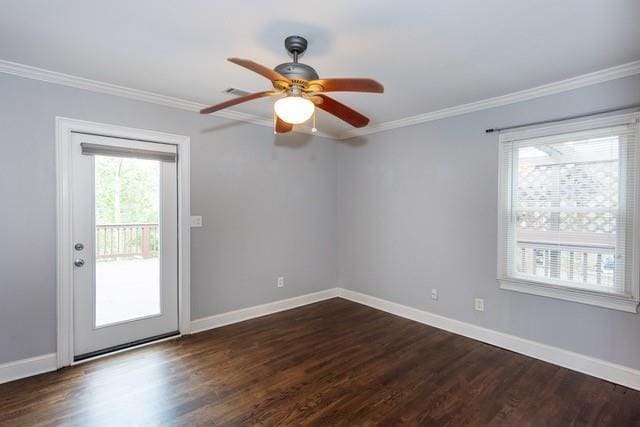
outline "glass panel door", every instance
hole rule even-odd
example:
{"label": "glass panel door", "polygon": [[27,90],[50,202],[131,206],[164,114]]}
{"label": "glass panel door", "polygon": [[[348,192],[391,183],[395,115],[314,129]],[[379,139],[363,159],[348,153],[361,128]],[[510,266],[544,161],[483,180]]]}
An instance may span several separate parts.
{"label": "glass panel door", "polygon": [[156,160],[101,156],[95,156],[95,252],[96,262],[95,327],[161,314],[160,294],[160,258],[159,207],[160,185],[160,162]]}
{"label": "glass panel door", "polygon": [[74,311],[74,358],[77,360],[110,351],[137,342],[177,332],[178,328],[178,189],[176,146],[93,135],[74,134],[72,141],[72,186],[74,257],[73,295]]}

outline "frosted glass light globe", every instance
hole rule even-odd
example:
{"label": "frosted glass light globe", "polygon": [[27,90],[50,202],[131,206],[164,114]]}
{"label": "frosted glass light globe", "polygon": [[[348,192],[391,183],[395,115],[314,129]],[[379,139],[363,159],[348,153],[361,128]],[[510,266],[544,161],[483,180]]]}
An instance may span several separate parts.
{"label": "frosted glass light globe", "polygon": [[280,119],[290,124],[299,124],[305,122],[313,115],[315,108],[314,104],[308,99],[297,96],[287,96],[287,97],[279,99],[275,102],[274,107],[275,112]]}

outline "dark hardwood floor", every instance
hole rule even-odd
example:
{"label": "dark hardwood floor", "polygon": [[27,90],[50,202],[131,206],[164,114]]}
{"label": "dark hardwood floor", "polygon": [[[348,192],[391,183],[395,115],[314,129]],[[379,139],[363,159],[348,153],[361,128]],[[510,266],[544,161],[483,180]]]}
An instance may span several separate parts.
{"label": "dark hardwood floor", "polygon": [[326,301],[101,359],[51,373],[0,385],[0,425],[80,425],[84,426],[175,425],[415,425],[604,425],[617,426],[640,425],[640,393],[594,378],[340,299]]}

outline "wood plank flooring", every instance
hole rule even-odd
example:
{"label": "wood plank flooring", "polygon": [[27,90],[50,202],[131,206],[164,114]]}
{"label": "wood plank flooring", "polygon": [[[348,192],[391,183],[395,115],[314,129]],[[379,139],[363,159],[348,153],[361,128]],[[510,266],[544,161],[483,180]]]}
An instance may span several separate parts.
{"label": "wood plank flooring", "polygon": [[640,393],[578,373],[385,313],[338,298],[120,354],[58,371],[0,385],[0,425],[70,425],[93,426],[170,425],[346,425],[500,425],[515,426],[538,425],[602,425],[619,426],[640,425]]}

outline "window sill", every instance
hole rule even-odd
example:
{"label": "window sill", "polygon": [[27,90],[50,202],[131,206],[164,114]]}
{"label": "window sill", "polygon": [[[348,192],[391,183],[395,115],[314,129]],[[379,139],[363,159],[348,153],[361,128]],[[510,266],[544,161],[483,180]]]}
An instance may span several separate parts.
{"label": "window sill", "polygon": [[637,313],[639,301],[636,299],[620,295],[600,293],[587,290],[566,288],[538,282],[518,279],[499,279],[501,289],[503,289],[558,299],[607,308],[626,312]]}

